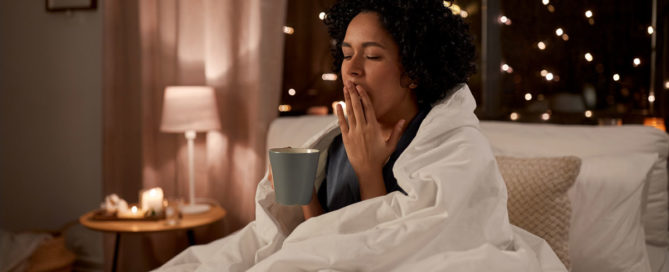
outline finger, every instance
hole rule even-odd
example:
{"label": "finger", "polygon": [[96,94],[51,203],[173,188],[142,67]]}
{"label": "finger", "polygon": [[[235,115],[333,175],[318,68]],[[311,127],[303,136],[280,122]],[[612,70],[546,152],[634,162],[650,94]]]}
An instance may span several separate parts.
{"label": "finger", "polygon": [[337,103],[335,110],[339,121],[340,131],[341,129],[342,133],[348,133],[349,129],[346,119],[346,118],[344,115],[343,109],[341,103]]}
{"label": "finger", "polygon": [[395,147],[396,147],[401,135],[402,131],[403,128],[406,122],[404,119],[401,119],[395,126],[391,135],[387,143],[388,146],[393,148],[393,151]]}
{"label": "finger", "polygon": [[370,99],[367,93],[362,86],[358,85],[356,87],[361,98],[363,106],[364,106],[364,111],[367,122],[372,122],[376,120],[375,112]]}
{"label": "finger", "polygon": [[[356,124],[362,125],[366,124],[366,122],[363,107],[361,103],[360,97],[356,88],[352,83],[350,87],[349,86],[351,100],[354,114],[355,114],[355,118]],[[349,118],[350,120],[350,115]]]}
{"label": "finger", "polygon": [[352,128],[356,127],[356,123],[355,116],[351,102],[351,91],[346,85],[344,88],[344,95],[346,107],[346,111],[348,119],[347,118],[349,129]]}

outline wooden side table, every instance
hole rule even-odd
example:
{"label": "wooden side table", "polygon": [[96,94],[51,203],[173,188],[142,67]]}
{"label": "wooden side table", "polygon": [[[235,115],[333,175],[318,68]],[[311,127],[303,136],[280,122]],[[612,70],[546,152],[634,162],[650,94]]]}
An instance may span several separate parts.
{"label": "wooden side table", "polygon": [[93,230],[107,232],[111,232],[115,233],[114,251],[113,258],[112,271],[116,272],[120,237],[121,233],[144,233],[170,231],[186,230],[190,246],[195,244],[195,239],[193,229],[197,227],[213,223],[221,219],[226,215],[226,211],[221,207],[217,205],[212,205],[212,208],[206,212],[198,214],[184,214],[181,220],[176,225],[168,225],[166,220],[147,221],[129,220],[92,220],[95,211],[88,212],[79,218],[79,222],[86,227]]}

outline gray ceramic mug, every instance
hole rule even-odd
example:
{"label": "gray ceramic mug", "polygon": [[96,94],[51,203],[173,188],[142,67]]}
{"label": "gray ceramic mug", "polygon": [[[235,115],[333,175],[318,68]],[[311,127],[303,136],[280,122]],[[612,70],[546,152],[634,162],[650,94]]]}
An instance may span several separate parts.
{"label": "gray ceramic mug", "polygon": [[277,202],[284,205],[308,205],[311,199],[318,165],[320,151],[316,149],[298,148],[289,148],[274,148],[269,150],[269,157],[272,170],[275,194]]}

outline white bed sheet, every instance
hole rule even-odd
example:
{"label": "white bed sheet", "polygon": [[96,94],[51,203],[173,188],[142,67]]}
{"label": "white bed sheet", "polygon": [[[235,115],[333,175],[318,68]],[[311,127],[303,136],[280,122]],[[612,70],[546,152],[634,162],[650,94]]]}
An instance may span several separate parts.
{"label": "white bed sheet", "polygon": [[[544,240],[510,224],[506,208],[506,189],[487,141],[478,130],[478,121],[473,113],[476,104],[467,86],[462,86],[453,96],[442,104],[435,106],[425,119],[413,141],[396,161],[393,171],[399,185],[407,192],[406,196],[398,192],[356,203],[335,211],[303,221],[300,208],[276,204],[274,192],[266,178],[259,183],[256,195],[256,220],[238,232],[208,245],[191,247],[161,267],[162,271],[184,271],[196,269],[200,271],[450,271],[529,271],[566,271],[564,266]],[[332,138],[339,133],[335,122],[308,141],[304,146],[326,150]]]}
{"label": "white bed sheet", "polygon": [[667,261],[669,258],[669,252],[667,248],[648,244],[646,245],[649,261],[650,259],[651,270],[654,272],[669,272],[669,265],[667,265]]}

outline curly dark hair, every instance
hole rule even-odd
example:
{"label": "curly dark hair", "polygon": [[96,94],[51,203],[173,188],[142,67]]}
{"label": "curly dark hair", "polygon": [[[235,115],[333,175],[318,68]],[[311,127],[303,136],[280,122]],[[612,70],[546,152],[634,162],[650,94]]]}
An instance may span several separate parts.
{"label": "curly dark hair", "polygon": [[445,7],[442,0],[344,0],[336,2],[327,12],[327,16],[324,21],[332,38],[334,47],[330,50],[334,59],[333,70],[339,73],[343,59],[341,47],[348,25],[355,16],[362,12],[376,12],[379,16],[381,23],[390,34],[398,46],[401,63],[409,78],[419,86],[415,89],[419,107],[428,107],[449,95],[449,91],[457,84],[467,82],[469,76],[476,70],[474,62],[475,51],[469,31],[468,25],[458,16],[453,14],[450,8]]}

